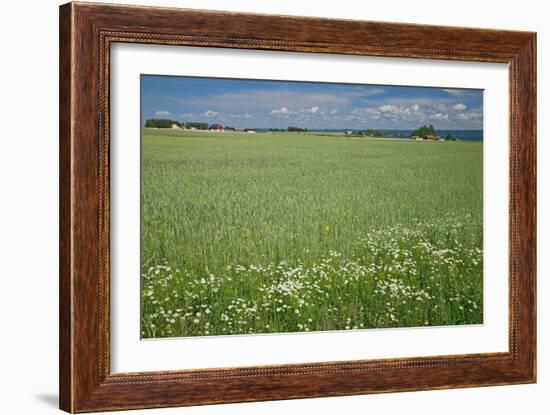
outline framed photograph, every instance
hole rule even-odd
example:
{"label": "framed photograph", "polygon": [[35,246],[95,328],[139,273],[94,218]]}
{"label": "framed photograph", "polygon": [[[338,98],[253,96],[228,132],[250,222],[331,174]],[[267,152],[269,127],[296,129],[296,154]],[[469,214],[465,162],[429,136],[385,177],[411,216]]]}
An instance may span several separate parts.
{"label": "framed photograph", "polygon": [[536,382],[536,159],[536,34],[526,32],[80,3],[70,3],[60,7],[60,407],[68,413],[528,383]]}

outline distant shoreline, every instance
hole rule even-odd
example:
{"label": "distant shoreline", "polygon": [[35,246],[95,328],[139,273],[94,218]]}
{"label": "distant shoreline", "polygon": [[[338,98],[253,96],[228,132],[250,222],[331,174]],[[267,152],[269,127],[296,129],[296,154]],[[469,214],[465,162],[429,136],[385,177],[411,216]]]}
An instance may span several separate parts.
{"label": "distant shoreline", "polygon": [[[349,134],[345,134],[345,131],[352,131],[350,130],[313,130],[294,132],[296,131],[274,131],[263,128],[251,128],[247,129],[260,134],[268,134],[272,133],[289,134],[298,134],[325,135],[329,137],[364,140],[362,139],[385,140],[395,141],[400,140],[415,140],[410,136],[404,134],[408,131],[403,129],[403,135],[397,136],[374,137]],[[185,129],[181,128],[177,129],[171,128],[146,127],[142,126],[143,130],[160,131],[168,131],[194,133],[236,134],[251,134],[247,131],[223,130],[222,131],[214,130],[192,129]],[[474,138],[462,137],[458,135],[460,130],[441,130],[442,134],[450,133],[455,141],[483,141],[483,137],[479,138]],[[474,132],[483,134],[483,130],[463,130],[472,133]],[[441,140],[450,141],[445,138],[445,135],[441,135]],[[419,140],[422,141],[431,141],[429,140]],[[383,132],[386,130],[380,130]],[[438,140],[430,140],[434,141]]]}

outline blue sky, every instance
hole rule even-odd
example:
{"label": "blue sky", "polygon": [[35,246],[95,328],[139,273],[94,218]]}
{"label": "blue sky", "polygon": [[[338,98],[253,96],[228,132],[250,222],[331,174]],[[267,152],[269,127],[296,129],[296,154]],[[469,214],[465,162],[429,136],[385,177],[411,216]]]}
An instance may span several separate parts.
{"label": "blue sky", "polygon": [[168,118],[181,121],[197,121],[222,124],[235,127],[261,127],[284,128],[291,126],[314,129],[414,129],[423,124],[432,124],[438,129],[483,129],[483,90],[392,86],[275,81],[205,78],[141,75],[142,119],[155,118]]}

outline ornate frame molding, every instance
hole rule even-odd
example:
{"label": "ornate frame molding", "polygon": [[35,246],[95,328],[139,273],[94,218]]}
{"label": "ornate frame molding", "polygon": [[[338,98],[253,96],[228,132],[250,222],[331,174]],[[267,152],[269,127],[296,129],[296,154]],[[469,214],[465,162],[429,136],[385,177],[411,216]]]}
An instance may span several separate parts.
{"label": "ornate frame molding", "polygon": [[[535,352],[535,238],[536,65],[536,36],[532,33],[415,25],[197,11],[192,10],[70,3],[60,8],[60,376],[60,407],[68,412],[78,412],[323,396],[535,382]],[[509,352],[415,358],[313,363],[273,366],[135,373],[110,373],[109,307],[110,237],[109,207],[109,92],[110,46],[114,43],[133,43],[273,50],[509,63],[510,75],[510,278]],[[263,38],[256,37],[261,25]]]}

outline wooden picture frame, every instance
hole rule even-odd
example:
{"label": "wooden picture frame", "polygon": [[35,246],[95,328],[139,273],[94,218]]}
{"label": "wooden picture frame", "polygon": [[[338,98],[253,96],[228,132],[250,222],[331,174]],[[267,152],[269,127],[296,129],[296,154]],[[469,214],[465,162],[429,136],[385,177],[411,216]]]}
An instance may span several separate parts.
{"label": "wooden picture frame", "polygon": [[[527,383],[536,381],[536,170],[536,33],[342,20],[97,4],[70,3],[60,7],[60,408],[69,412],[83,412],[329,396]],[[509,67],[510,175],[509,352],[375,360],[293,364],[273,366],[135,373],[110,373],[109,301],[110,237],[109,206],[109,94],[110,46],[115,43],[131,43],[267,50],[506,63]]]}

